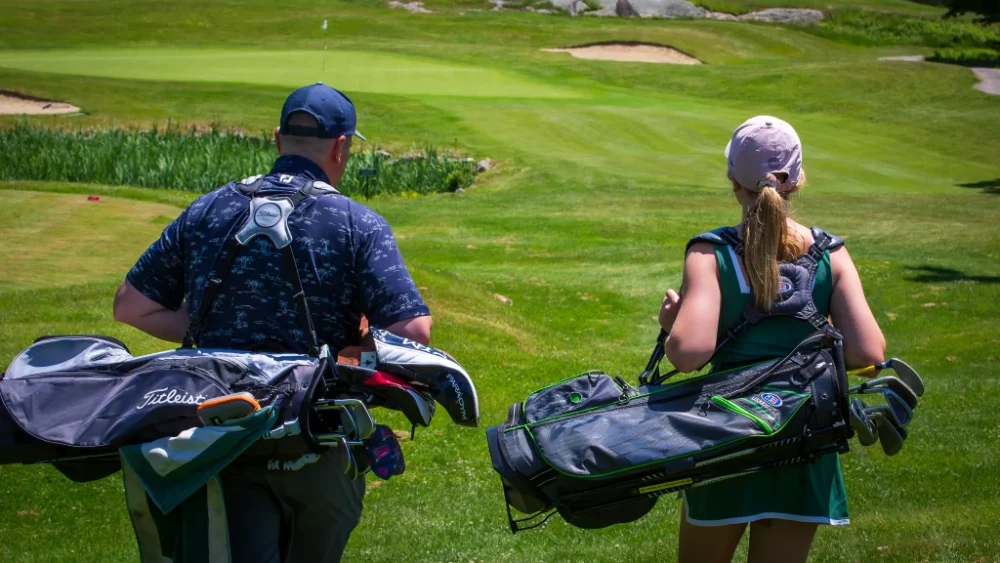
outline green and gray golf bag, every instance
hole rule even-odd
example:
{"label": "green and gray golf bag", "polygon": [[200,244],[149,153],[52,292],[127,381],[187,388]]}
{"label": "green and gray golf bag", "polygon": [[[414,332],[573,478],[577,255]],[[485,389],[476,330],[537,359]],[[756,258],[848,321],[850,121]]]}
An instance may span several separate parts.
{"label": "green and gray golf bag", "polygon": [[[575,527],[596,528],[633,521],[650,511],[661,495],[783,465],[808,462],[830,452],[846,452],[853,433],[850,423],[841,335],[817,312],[812,297],[813,278],[822,253],[840,241],[816,229],[816,244],[795,263],[781,265],[782,291],[769,314],[748,308],[739,322],[723,334],[716,353],[755,324],[774,316],[791,316],[812,324],[818,330],[784,357],[681,380],[672,378],[677,373],[658,374],[666,333],[662,333],[637,387],[597,370],[541,388],[510,408],[507,422],[487,429],[487,439],[494,469],[500,474],[512,532],[534,527],[556,512]],[[510,507],[530,516],[515,520]]]}

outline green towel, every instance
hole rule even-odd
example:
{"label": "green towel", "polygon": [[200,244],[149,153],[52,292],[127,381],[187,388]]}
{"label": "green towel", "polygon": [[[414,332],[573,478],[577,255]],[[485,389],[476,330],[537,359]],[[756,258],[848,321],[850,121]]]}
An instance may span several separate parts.
{"label": "green towel", "polygon": [[127,446],[120,449],[128,508],[143,563],[230,563],[229,538],[222,487],[217,475],[274,426],[278,414],[270,406],[243,418],[227,422],[223,425],[192,428],[175,436],[140,445]]}
{"label": "green towel", "polygon": [[222,425],[193,428],[185,431],[174,437],[165,438],[144,444],[121,447],[120,451],[123,461],[134,473],[160,511],[167,514],[204,485],[272,428],[277,418],[277,412],[269,406],[240,419],[228,421]]}

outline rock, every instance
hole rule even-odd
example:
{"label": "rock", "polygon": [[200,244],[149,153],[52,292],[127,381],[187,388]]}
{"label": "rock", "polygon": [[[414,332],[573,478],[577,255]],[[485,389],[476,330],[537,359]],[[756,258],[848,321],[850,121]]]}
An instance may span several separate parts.
{"label": "rock", "polygon": [[538,9],[534,12],[541,14],[552,14],[556,12],[554,10],[544,9]]}
{"label": "rock", "polygon": [[821,11],[812,9],[780,8],[773,8],[742,15],[737,18],[744,21],[748,20],[774,23],[803,24],[812,24],[823,20],[824,16]]}
{"label": "rock", "polygon": [[465,190],[462,188],[456,188],[453,193],[460,194],[465,193]]}
{"label": "rock", "polygon": [[493,11],[501,11],[503,8],[504,4],[504,0],[490,0],[494,7],[493,6]]}
{"label": "rock", "polygon": [[513,300],[507,297],[497,293],[493,293],[493,297],[505,305],[513,305]]}
{"label": "rock", "polygon": [[387,3],[391,7],[398,8],[402,8],[412,13],[427,13],[425,14],[434,13],[430,10],[424,8],[423,2],[416,1],[405,3],[395,0],[393,0]]}
{"label": "rock", "polygon": [[476,163],[475,170],[476,174],[485,172],[491,170],[493,167],[492,159],[486,158]]}
{"label": "rock", "polygon": [[621,17],[641,17],[640,13],[634,8],[628,0],[616,0],[616,3],[614,11],[616,16]]}
{"label": "rock", "polygon": [[739,19],[736,15],[723,12],[708,12],[705,17],[706,19],[710,19],[730,21],[736,21]]}
{"label": "rock", "polygon": [[[556,8],[566,10],[570,16],[575,17],[587,10],[587,5],[581,0],[551,0],[550,4]],[[535,10],[540,13],[552,13],[552,10]]]}
{"label": "rock", "polygon": [[584,12],[584,6],[577,6],[571,9],[569,5],[580,0],[554,0],[554,4],[564,8],[572,14],[584,13],[588,15],[605,16],[653,18],[677,18],[755,21],[792,24],[811,24],[825,19],[823,13],[817,10],[809,9],[778,8],[768,9],[739,16],[722,12],[713,12],[694,4],[687,0],[598,0],[602,7],[599,11]]}
{"label": "rock", "polygon": [[598,0],[602,6],[601,10],[587,13],[602,16],[635,17],[648,18],[652,17],[667,18],[705,18],[709,11],[686,0]]}
{"label": "rock", "polygon": [[389,152],[383,149],[379,149],[375,151],[377,155],[387,158],[391,158],[392,156],[393,155]]}

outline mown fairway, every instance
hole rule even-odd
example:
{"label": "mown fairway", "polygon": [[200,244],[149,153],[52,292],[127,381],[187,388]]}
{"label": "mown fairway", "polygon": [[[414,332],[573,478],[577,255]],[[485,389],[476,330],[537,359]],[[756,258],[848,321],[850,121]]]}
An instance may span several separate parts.
{"label": "mown fairway", "polygon": [[[206,2],[7,1],[0,16],[0,88],[72,102],[90,115],[36,119],[35,123],[74,127],[214,122],[255,132],[274,126],[283,97],[294,86],[319,79],[345,88],[359,106],[359,128],[374,142],[397,150],[433,143],[501,162],[468,193],[371,201],[393,226],[411,270],[435,314],[434,344],[458,357],[477,381],[485,426],[502,421],[508,405],[547,383],[593,368],[632,378],[640,370],[657,331],[655,316],[664,289],[678,285],[684,242],[699,232],[740,220],[727,188],[722,150],[734,126],[753,114],[771,113],[792,121],[803,138],[810,184],[796,204],[797,218],[846,237],[891,350],[920,370],[928,387],[900,456],[858,446],[844,458],[852,526],[820,529],[812,561],[1000,561],[1000,416],[993,400],[1000,387],[1000,99],[976,92],[968,69],[939,65],[877,62],[879,55],[928,52],[912,47],[863,48],[778,26],[708,21],[629,21],[489,12],[486,2],[427,1],[436,14],[414,15],[371,1]],[[664,497],[652,514],[632,525],[583,532],[554,519],[541,530],[511,537],[481,430],[459,429],[443,416],[405,445],[407,473],[386,483],[371,482],[363,521],[349,545],[346,561],[674,561],[679,502]],[[111,295],[127,268],[193,194],[87,185],[0,182],[5,214],[0,224],[0,366],[41,334],[102,333],[124,339],[137,354],[161,350],[167,345],[111,321]],[[0,468],[0,561],[129,561],[137,558],[118,479],[76,486],[48,467]],[[673,45],[709,63],[696,67],[584,61],[538,49],[609,40],[642,40]],[[330,18],[326,72],[321,72],[322,19]],[[928,12],[907,2],[886,0],[879,7]]]}

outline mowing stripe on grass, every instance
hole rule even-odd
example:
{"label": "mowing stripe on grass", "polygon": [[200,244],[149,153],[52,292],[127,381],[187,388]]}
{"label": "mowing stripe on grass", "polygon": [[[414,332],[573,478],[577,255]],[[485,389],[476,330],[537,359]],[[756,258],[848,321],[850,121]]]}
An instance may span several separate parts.
{"label": "mowing stripe on grass", "polygon": [[296,87],[312,82],[325,81],[348,93],[359,92],[437,96],[519,98],[572,98],[580,95],[568,89],[535,81],[507,72],[401,55],[361,51],[329,51],[324,65],[321,50],[256,51],[213,49],[148,49],[17,51],[0,51],[0,67],[41,72],[143,80],[213,82],[227,82]]}

